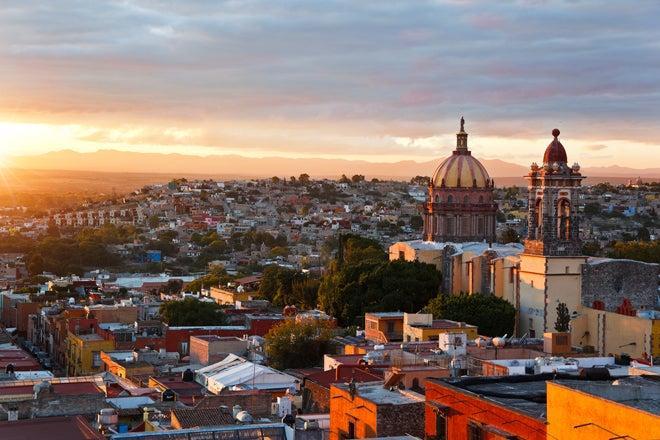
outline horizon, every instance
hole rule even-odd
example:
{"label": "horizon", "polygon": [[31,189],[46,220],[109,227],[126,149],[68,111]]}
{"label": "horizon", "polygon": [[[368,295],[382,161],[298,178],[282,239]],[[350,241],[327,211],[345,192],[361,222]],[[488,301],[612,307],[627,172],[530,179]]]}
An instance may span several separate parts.
{"label": "horizon", "polygon": [[[44,5],[30,1],[0,11],[0,83],[5,91],[0,98],[0,155],[6,159],[69,150],[84,153],[107,150],[200,156],[235,155],[252,158],[343,159],[382,163],[439,161],[453,150],[460,117],[465,116],[470,148],[477,158],[526,166],[540,160],[553,128],[560,128],[570,163],[577,162],[583,167],[619,166],[642,169],[660,165],[660,64],[660,32],[654,24],[660,5],[642,1],[634,7],[593,1],[575,2],[491,4],[445,1],[408,4],[359,3],[347,8],[340,0],[319,4],[291,1],[264,4],[256,1],[207,5],[192,1],[166,9],[150,3]],[[555,33],[540,32],[551,24]]]}

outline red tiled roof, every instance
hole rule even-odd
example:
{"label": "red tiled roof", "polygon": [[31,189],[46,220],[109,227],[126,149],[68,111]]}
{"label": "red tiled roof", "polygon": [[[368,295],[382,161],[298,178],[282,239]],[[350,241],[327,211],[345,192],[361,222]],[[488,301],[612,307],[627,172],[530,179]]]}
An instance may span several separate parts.
{"label": "red tiled roof", "polygon": [[4,349],[0,351],[0,369],[4,370],[8,364],[13,364],[16,371],[28,371],[41,370],[41,367],[36,359],[28,353],[20,349]]}
{"label": "red tiled roof", "polygon": [[382,380],[383,379],[382,375],[379,375],[374,372],[370,372],[360,368],[355,367],[341,366],[339,369],[339,377],[337,377],[337,369],[330,370],[313,373],[307,376],[305,380],[317,383],[322,386],[329,388],[330,384],[348,382],[352,379],[357,382],[366,382]]}
{"label": "red tiled roof", "polygon": [[54,440],[101,440],[105,437],[93,430],[85,421],[83,417],[78,416],[76,417],[52,417],[20,420],[11,422],[0,422],[0,439],[7,440],[43,439]]}
{"label": "red tiled roof", "polygon": [[176,418],[181,428],[182,429],[208,426],[231,425],[235,424],[235,421],[230,411],[226,408],[218,408],[192,409],[176,409],[171,411],[172,419]]}

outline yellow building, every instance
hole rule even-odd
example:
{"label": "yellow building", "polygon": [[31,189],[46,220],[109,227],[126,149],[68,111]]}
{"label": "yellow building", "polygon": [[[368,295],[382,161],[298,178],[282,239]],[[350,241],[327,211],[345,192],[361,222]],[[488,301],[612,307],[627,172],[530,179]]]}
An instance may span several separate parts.
{"label": "yellow building", "polygon": [[102,351],[100,355],[105,370],[114,374],[119,377],[126,378],[137,376],[154,375],[154,369],[153,365],[143,361],[135,361],[132,356],[132,352],[110,352]]}
{"label": "yellow building", "polygon": [[519,294],[517,300],[514,304],[519,312],[518,327],[518,335],[526,334],[530,337],[542,337],[544,332],[553,331],[556,319],[556,306],[561,302],[565,303],[569,311],[577,311],[581,305],[581,267],[588,258],[584,256],[550,256],[527,254],[521,254],[518,273],[519,277]]}
{"label": "yellow building", "polygon": [[625,315],[614,312],[599,310],[583,306],[571,323],[572,346],[591,347],[601,356],[627,354],[634,358],[647,357],[651,354],[654,358],[660,356],[660,319],[651,319]]}
{"label": "yellow building", "polygon": [[254,298],[256,292],[247,292],[240,289],[236,290],[216,287],[211,287],[209,296],[214,299],[218,304],[223,305],[235,305],[236,301],[246,301],[250,300]]}
{"label": "yellow building", "polygon": [[656,439],[660,436],[660,417],[657,403],[660,399],[660,386],[657,382],[639,377],[619,379],[615,385],[608,381],[566,381],[556,380],[547,382],[547,438],[552,439],[560,439],[564,440],[577,439],[603,440],[616,438],[641,440]]}
{"label": "yellow building", "polygon": [[404,341],[409,342],[438,341],[440,334],[449,333],[465,333],[468,339],[476,339],[478,335],[478,327],[462,322],[453,321],[444,319],[434,320],[432,314],[412,314],[404,313],[403,335]]}
{"label": "yellow building", "polygon": [[77,335],[68,331],[67,344],[67,371],[69,376],[76,376],[93,374],[102,371],[103,363],[101,359],[101,351],[111,351],[115,348],[112,341],[103,339],[96,333]]}

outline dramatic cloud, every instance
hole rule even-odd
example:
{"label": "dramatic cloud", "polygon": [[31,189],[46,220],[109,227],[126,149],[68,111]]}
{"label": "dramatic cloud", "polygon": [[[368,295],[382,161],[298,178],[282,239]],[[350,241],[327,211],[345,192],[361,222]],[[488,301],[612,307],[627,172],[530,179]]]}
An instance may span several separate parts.
{"label": "dramatic cloud", "polygon": [[[592,158],[600,164],[619,163],[639,167],[660,162],[660,31],[656,23],[660,10],[658,2],[547,1],[481,2],[433,1],[410,2],[329,0],[325,1],[200,1],[47,2],[28,0],[0,7],[0,124],[45,124],[61,135],[61,126],[80,126],[70,138],[49,139],[40,147],[34,138],[29,145],[35,152],[63,146],[80,149],[115,148],[156,151],[187,147],[189,151],[242,152],[307,156],[360,156],[374,160],[424,157],[449,151],[460,115],[466,115],[472,143],[483,157],[500,157],[526,164],[548,143],[550,130],[558,125],[572,157],[607,147],[610,158]],[[13,137],[7,148],[19,154],[20,138]],[[506,148],[508,140],[521,148]]]}

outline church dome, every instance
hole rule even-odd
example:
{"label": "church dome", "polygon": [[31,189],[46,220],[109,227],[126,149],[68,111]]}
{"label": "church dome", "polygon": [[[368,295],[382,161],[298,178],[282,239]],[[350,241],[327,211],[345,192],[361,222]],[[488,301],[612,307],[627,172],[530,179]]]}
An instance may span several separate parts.
{"label": "church dome", "polygon": [[551,132],[554,137],[553,141],[548,145],[545,151],[543,160],[544,164],[563,163],[567,163],[567,155],[565,150],[558,138],[560,131],[556,128]]}
{"label": "church dome", "polygon": [[484,188],[488,187],[490,179],[488,173],[483,165],[475,158],[469,154],[458,154],[455,152],[451,156],[442,161],[436,170],[433,176],[433,184],[436,186],[455,187],[462,187],[467,188],[471,187]]}
{"label": "church dome", "polygon": [[490,184],[490,179],[488,173],[483,165],[475,158],[471,154],[467,147],[467,139],[468,135],[464,129],[464,120],[462,117],[460,131],[457,135],[457,146],[452,155],[442,161],[435,171],[432,180],[433,185],[437,187],[461,188],[487,188]]}

